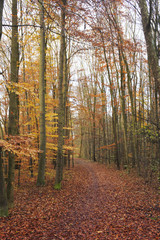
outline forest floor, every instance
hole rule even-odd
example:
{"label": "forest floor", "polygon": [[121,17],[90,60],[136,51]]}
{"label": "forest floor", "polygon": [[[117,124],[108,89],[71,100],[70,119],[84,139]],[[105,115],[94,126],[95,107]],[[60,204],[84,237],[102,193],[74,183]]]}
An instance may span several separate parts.
{"label": "forest floor", "polygon": [[120,240],[122,239],[149,240],[160,239],[160,217],[159,194],[152,188],[143,183],[142,179],[128,174],[124,171],[118,171],[112,168],[108,169],[103,165],[97,163],[93,163],[81,159],[77,159],[74,169],[65,171],[64,178],[61,190],[53,190],[53,179],[51,182],[51,173],[47,173],[47,181],[45,187],[36,187],[34,183],[35,179],[31,180],[34,182],[23,181],[20,187],[16,190],[15,203],[15,207],[10,212],[9,217],[0,219],[0,240],[4,239],[8,240],[15,239],[27,239],[34,240],[39,239],[54,240],[58,239],[71,240],[110,239],[108,240],[116,239]]}

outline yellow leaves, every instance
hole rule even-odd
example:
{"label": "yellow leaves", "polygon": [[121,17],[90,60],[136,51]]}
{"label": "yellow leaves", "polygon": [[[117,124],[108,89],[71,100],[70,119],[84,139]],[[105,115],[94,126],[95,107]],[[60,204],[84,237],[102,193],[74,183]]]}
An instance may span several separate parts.
{"label": "yellow leaves", "polygon": [[64,130],[73,130],[73,128],[71,127],[63,127]]}
{"label": "yellow leaves", "polygon": [[46,134],[47,137],[56,138],[58,138],[58,135],[56,135]]}
{"label": "yellow leaves", "polygon": [[0,147],[4,148],[6,150],[10,151],[11,149],[11,143],[10,145],[7,141],[0,139]]}
{"label": "yellow leaves", "polygon": [[128,153],[128,157],[132,158],[133,156],[133,154],[132,153]]}
{"label": "yellow leaves", "polygon": [[57,113],[49,112],[47,114],[46,112],[45,118],[46,116],[46,120],[51,121],[58,119],[58,114]]}
{"label": "yellow leaves", "polygon": [[37,96],[37,94],[35,92],[35,87],[33,87],[30,83],[22,82],[24,83],[20,82],[20,83],[13,82],[11,83],[6,84],[6,86],[9,91],[9,92],[13,92],[17,94],[17,95],[21,95],[26,92],[28,92],[35,96]]}
{"label": "yellow leaves", "polygon": [[73,151],[75,149],[73,148],[75,147],[71,146],[64,145],[63,148],[65,150],[69,150]]}
{"label": "yellow leaves", "polygon": [[[55,144],[47,142],[46,147],[46,148],[50,150],[54,150],[57,151],[58,147],[57,149],[57,144]],[[68,150],[73,151],[74,149],[74,147],[72,146],[63,145],[63,150],[67,151]],[[57,137],[58,137],[58,136],[57,135]]]}
{"label": "yellow leaves", "polygon": [[57,145],[52,143],[47,142],[46,144],[46,148],[49,149],[56,150],[57,152]]}
{"label": "yellow leaves", "polygon": [[28,126],[32,123],[29,121],[25,122],[24,121],[23,126]]}

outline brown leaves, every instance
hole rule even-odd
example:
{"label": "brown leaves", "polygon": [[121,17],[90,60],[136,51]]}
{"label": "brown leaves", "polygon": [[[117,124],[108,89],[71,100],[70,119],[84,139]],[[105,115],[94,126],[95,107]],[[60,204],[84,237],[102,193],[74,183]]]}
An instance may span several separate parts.
{"label": "brown leaves", "polygon": [[[53,183],[47,174],[47,186],[38,188],[28,182],[22,184],[17,193],[16,198],[15,208],[11,210],[9,218],[2,218],[0,224],[0,239],[62,239],[66,240],[73,239],[110,239],[142,239],[160,239],[160,212],[158,207],[159,197],[152,189],[143,184],[140,178],[128,176],[125,172],[108,169],[102,165],[95,163],[95,164],[82,160],[77,160],[75,170],[70,170],[65,172],[61,191],[57,191],[53,189]],[[49,168],[48,171],[54,171]]]}
{"label": "brown leaves", "polygon": [[24,136],[7,136],[5,140],[1,140],[0,138],[0,147],[2,147],[4,151],[11,152],[13,152],[16,156],[21,157],[23,156],[28,157],[32,156],[33,158],[36,157],[38,151],[35,147],[31,146],[33,145],[33,139],[32,137]]}

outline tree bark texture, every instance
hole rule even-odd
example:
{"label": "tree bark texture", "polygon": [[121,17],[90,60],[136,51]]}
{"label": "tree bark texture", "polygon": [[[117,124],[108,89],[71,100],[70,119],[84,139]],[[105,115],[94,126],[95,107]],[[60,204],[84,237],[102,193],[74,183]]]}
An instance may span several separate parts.
{"label": "tree bark texture", "polygon": [[[0,217],[3,217],[8,215],[8,206],[6,190],[4,177],[3,172],[2,155],[2,149],[0,146]],[[2,30],[2,24],[3,8],[4,0],[1,0],[0,3],[0,40],[1,42]],[[1,134],[0,138],[4,139],[3,138],[3,132],[1,124],[0,123]]]}
{"label": "tree bark texture", "polygon": [[[8,135],[14,136],[19,135],[19,98],[17,94],[16,93],[17,86],[15,85],[18,83],[18,79],[19,59],[19,54],[18,37],[17,16],[17,0],[13,0],[12,3],[12,26],[13,24],[12,31],[11,54],[11,80],[10,78],[11,89],[9,93],[9,114],[8,131]],[[14,200],[14,178],[15,162],[15,158],[14,154],[10,152],[9,155],[9,161],[8,176],[7,195],[10,208],[11,207],[12,207]]]}
{"label": "tree bark texture", "polygon": [[57,158],[56,171],[55,186],[54,184],[55,189],[60,189],[61,187],[61,183],[63,176],[63,145],[64,141],[63,137],[64,133],[63,129],[65,122],[65,116],[64,103],[63,98],[64,100],[63,92],[64,72],[64,68],[65,58],[64,60],[65,52],[65,10],[66,0],[62,0],[63,4],[61,6],[61,35],[60,50],[59,69],[59,73],[58,92],[59,97],[58,116],[58,143]]}
{"label": "tree bark texture", "polygon": [[1,41],[2,31],[2,20],[3,12],[4,0],[0,0],[0,39]]}
{"label": "tree bark texture", "polygon": [[41,0],[40,3],[40,27],[41,25],[40,32],[40,72],[39,87],[39,91],[40,109],[39,128],[40,128],[39,145],[39,151],[40,149],[39,156],[38,175],[37,181],[37,185],[40,186],[44,185],[45,183],[45,173],[46,153],[46,135],[45,116],[45,33],[44,14],[44,9],[43,0]]}
{"label": "tree bark texture", "polygon": [[0,217],[3,217],[8,215],[8,209],[7,196],[6,192],[5,183],[3,172],[2,156],[2,149],[0,146]]}
{"label": "tree bark texture", "polygon": [[151,70],[152,73],[154,78],[155,82],[157,82],[158,87],[158,91],[160,94],[160,68],[158,65],[158,58],[154,44],[154,39],[152,31],[150,24],[149,15],[147,5],[147,1],[145,0],[139,0],[139,5],[141,13],[141,16],[143,28],[145,38],[147,49],[148,59]]}

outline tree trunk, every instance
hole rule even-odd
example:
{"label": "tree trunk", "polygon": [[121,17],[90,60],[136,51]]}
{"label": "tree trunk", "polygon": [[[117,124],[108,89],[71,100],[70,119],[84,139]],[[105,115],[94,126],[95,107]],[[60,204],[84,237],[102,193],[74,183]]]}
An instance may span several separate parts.
{"label": "tree trunk", "polygon": [[96,121],[95,123],[96,117],[96,102],[97,86],[96,87],[97,76],[95,80],[94,78],[94,85],[93,89],[94,87],[93,91],[94,93],[93,108],[93,115],[92,113],[93,121],[93,128],[92,126],[93,130],[92,128],[93,134],[92,142],[93,146],[93,161],[96,162]]}
{"label": "tree trunk", "polygon": [[143,28],[146,44],[147,49],[148,59],[150,67],[151,70],[156,83],[157,83],[158,87],[158,91],[160,94],[160,68],[158,65],[158,59],[155,46],[154,45],[154,38],[152,32],[151,26],[149,13],[148,12],[147,1],[145,0],[139,0],[139,5],[141,13],[141,16]]}
{"label": "tree trunk", "polygon": [[45,33],[44,14],[44,9],[43,0],[41,0],[40,3],[40,27],[41,25],[40,34],[40,75],[39,90],[40,110],[39,126],[40,130],[39,143],[39,151],[40,149],[39,157],[38,174],[37,181],[37,185],[40,186],[44,185],[45,183],[45,173],[46,153],[46,137],[45,118]]}
{"label": "tree trunk", "polygon": [[[11,52],[11,80],[10,78],[11,86],[11,90],[9,94],[9,114],[8,131],[8,135],[14,136],[19,135],[19,98],[17,94],[15,93],[16,89],[15,84],[19,83],[18,82],[18,74],[19,56],[18,37],[17,16],[17,0],[13,0],[12,3],[12,26],[13,24],[12,31]],[[13,206],[14,198],[14,180],[15,162],[15,158],[14,154],[10,152],[9,155],[9,161],[8,176],[7,195],[10,208],[11,207]]]}
{"label": "tree trunk", "polygon": [[[65,122],[64,124],[66,128],[70,127],[69,126],[69,113],[68,96],[69,79],[69,70],[68,72],[69,67],[69,63],[67,59],[66,44],[65,42],[64,55],[64,97],[63,95],[64,102],[63,100],[64,104],[64,114]],[[70,130],[68,129],[65,129],[64,133],[65,141],[67,142],[69,138],[70,134]],[[70,155],[68,150],[65,154],[64,161],[64,165],[67,165],[68,160]]]}
{"label": "tree trunk", "polygon": [[121,88],[120,94],[121,92],[120,97],[122,113],[122,120],[123,130],[124,146],[125,163],[122,164],[128,165],[129,164],[128,157],[127,139],[127,118],[125,110],[126,110],[125,95],[125,77],[123,68],[123,64],[121,54],[119,50],[119,59],[121,71],[121,86],[120,90]]}
{"label": "tree trunk", "polygon": [[[117,165],[117,169],[120,169],[120,163],[118,147],[118,135],[117,130],[118,120],[117,111],[116,100],[117,102],[116,97],[116,95],[112,88],[113,87],[113,83],[110,72],[108,61],[106,54],[105,46],[103,45],[104,58],[106,63],[106,65],[108,76],[109,81],[110,85],[111,104],[112,108],[112,123],[114,139],[115,147],[115,164]],[[103,36],[104,35],[101,35],[103,42],[104,44]]]}
{"label": "tree trunk", "polygon": [[[2,155],[2,149],[0,146],[0,217],[3,217],[8,215],[8,208],[7,197],[5,183],[3,172]],[[1,42],[2,30],[2,22],[3,8],[4,0],[1,0],[0,3],[0,40]],[[3,139],[3,131],[1,134],[1,138]],[[0,123],[1,132],[2,130],[1,124]]]}
{"label": "tree trunk", "polygon": [[64,117],[65,110],[64,112],[63,89],[64,71],[64,67],[65,45],[65,10],[66,0],[62,0],[63,4],[61,7],[61,36],[60,51],[59,74],[58,91],[59,97],[58,116],[58,146],[57,155],[56,174],[54,189],[60,189],[61,187],[61,183],[63,176],[63,144],[64,142],[63,137],[64,133],[63,129],[65,122],[65,115]]}
{"label": "tree trunk", "polygon": [[2,31],[2,22],[3,10],[4,0],[1,0],[0,3],[0,39],[1,41]]}
{"label": "tree trunk", "polygon": [[[103,146],[106,146],[107,145],[106,132],[106,110],[107,106],[106,97],[106,92],[104,86],[104,78],[102,74],[101,78],[101,82],[102,88],[101,87],[102,101],[102,124],[103,132],[102,130],[103,138]],[[107,163],[107,151],[106,149],[102,149],[103,153],[102,151],[102,162],[105,161],[103,162]]]}
{"label": "tree trunk", "polygon": [[5,184],[3,173],[2,155],[2,149],[0,146],[0,217],[3,217],[8,215],[8,209],[7,198]]}

